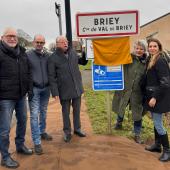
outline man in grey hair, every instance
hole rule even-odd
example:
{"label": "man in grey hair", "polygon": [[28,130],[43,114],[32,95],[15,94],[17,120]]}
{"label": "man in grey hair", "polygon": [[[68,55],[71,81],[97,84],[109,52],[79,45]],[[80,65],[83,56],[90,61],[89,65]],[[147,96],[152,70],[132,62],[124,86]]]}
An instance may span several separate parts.
{"label": "man in grey hair", "polygon": [[26,155],[30,155],[33,153],[32,150],[27,148],[24,144],[25,140],[26,126],[27,120],[26,99],[26,93],[30,93],[32,88],[32,79],[30,71],[30,67],[28,59],[24,48],[18,45],[18,39],[16,30],[13,28],[6,28],[1,38],[0,45],[0,103],[0,143],[1,161],[1,165],[10,168],[16,168],[20,165],[17,161],[13,160],[8,151],[10,142],[9,137],[11,122],[14,109],[15,110],[15,114],[17,121],[16,132],[16,136],[15,141],[17,153]]}
{"label": "man in grey hair", "polygon": [[72,104],[73,110],[73,118],[74,130],[74,134],[80,137],[85,137],[86,135],[81,129],[80,116],[81,96],[83,92],[83,88],[81,75],[78,64],[85,65],[86,65],[88,61],[86,60],[84,51],[83,53],[82,51],[82,57],[79,57],[75,51],[71,48],[68,47],[68,41],[66,37],[62,36],[61,36],[56,39],[56,50],[50,57],[48,63],[48,73],[51,92],[54,99],[56,100],[60,99],[60,102],[62,107],[63,123],[64,139],[65,143],[70,141],[72,136],[71,133],[70,113],[70,108]]}

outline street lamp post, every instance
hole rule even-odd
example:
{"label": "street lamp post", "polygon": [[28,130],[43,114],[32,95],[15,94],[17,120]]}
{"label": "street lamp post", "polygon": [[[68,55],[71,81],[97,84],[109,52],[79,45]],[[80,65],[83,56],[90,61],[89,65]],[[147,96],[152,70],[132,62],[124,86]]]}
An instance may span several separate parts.
{"label": "street lamp post", "polygon": [[72,44],[72,34],[71,19],[71,15],[70,4],[70,0],[65,0],[65,11],[66,25],[66,36],[69,42],[69,45],[71,48]]}
{"label": "street lamp post", "polygon": [[61,7],[59,3],[58,5],[55,1],[55,8],[56,14],[59,20],[59,34],[62,35],[62,27],[61,14]]}

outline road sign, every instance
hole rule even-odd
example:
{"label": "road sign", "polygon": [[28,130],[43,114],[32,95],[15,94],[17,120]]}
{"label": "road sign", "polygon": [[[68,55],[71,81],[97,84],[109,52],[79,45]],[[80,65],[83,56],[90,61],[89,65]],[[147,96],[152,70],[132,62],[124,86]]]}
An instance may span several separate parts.
{"label": "road sign", "polygon": [[77,36],[80,37],[86,38],[105,37],[111,37],[138,34],[139,32],[139,12],[136,10],[128,10],[130,11],[125,11],[107,12],[103,12],[83,13],[77,13],[76,16],[76,20]]}
{"label": "road sign", "polygon": [[108,90],[123,90],[124,88],[124,80],[123,69],[122,65],[118,66],[102,66],[93,64],[92,69],[93,88],[93,89],[97,91],[98,90]]}

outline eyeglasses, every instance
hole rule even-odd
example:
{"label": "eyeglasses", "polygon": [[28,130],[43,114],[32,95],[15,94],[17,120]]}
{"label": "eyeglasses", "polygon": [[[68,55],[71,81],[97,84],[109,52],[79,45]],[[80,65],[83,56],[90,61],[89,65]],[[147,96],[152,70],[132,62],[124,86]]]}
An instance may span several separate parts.
{"label": "eyeglasses", "polygon": [[59,41],[55,43],[60,43],[64,44],[65,43],[69,43],[69,41]]}
{"label": "eyeglasses", "polygon": [[18,37],[15,35],[6,35],[3,37],[6,37],[8,39],[13,39],[11,38],[15,39]]}
{"label": "eyeglasses", "polygon": [[46,42],[35,41],[36,44],[38,44],[42,45]]}

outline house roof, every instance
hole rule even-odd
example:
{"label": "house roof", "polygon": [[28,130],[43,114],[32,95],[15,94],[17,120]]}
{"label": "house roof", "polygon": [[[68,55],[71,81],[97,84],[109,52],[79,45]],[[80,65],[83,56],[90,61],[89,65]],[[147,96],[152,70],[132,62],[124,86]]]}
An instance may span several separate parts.
{"label": "house roof", "polygon": [[170,11],[169,13],[167,13],[149,22],[139,27],[141,27],[141,28],[147,25],[149,25],[149,24],[154,22],[167,16],[170,15]]}

